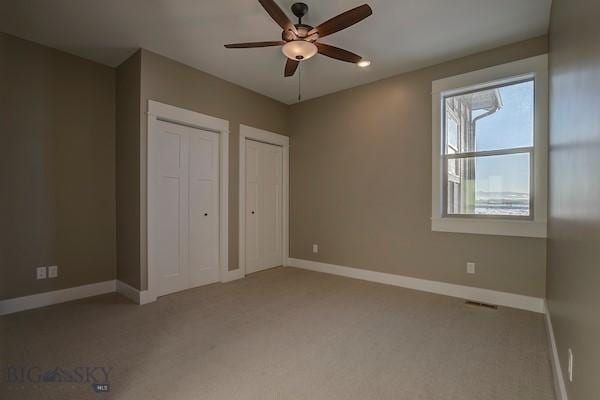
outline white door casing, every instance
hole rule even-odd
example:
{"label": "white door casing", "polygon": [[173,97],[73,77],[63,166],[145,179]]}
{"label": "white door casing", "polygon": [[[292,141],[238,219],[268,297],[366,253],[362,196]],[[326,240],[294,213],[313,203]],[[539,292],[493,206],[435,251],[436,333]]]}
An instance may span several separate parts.
{"label": "white door casing", "polygon": [[[240,170],[239,189],[239,261],[238,278],[257,270],[279,265],[288,265],[289,246],[288,235],[289,185],[289,137],[247,126],[241,124],[239,143]],[[271,195],[261,196],[262,191]],[[261,190],[261,186],[270,188]],[[266,245],[261,247],[261,242]]]}
{"label": "white door casing", "polygon": [[[145,220],[147,229],[143,229],[143,234],[147,235],[147,244],[148,288],[146,297],[152,302],[159,295],[187,286],[181,281],[186,280],[189,288],[218,280],[225,281],[232,279],[228,264],[228,121],[149,100],[148,105],[147,169],[146,181],[147,189],[147,211]],[[166,204],[175,204],[174,193],[177,193],[178,214],[180,209],[189,210],[186,217],[170,218],[166,215],[161,219],[178,222],[179,227],[170,226],[170,234],[184,235],[187,230],[189,241],[178,241],[179,259],[175,266],[171,265],[166,269],[156,268],[170,255],[174,255],[173,240],[163,249],[155,245],[168,237],[167,232],[157,229],[155,209]],[[180,189],[169,194],[154,195],[158,189],[155,171],[169,167],[168,176],[174,176]],[[168,148],[167,154],[157,158],[158,147]],[[161,284],[161,272],[170,278],[171,283]],[[185,270],[186,263],[196,268]],[[180,166],[173,168],[174,159]],[[155,165],[160,160],[165,166]],[[166,129],[168,134],[159,134]],[[171,175],[174,169],[177,174]]]}

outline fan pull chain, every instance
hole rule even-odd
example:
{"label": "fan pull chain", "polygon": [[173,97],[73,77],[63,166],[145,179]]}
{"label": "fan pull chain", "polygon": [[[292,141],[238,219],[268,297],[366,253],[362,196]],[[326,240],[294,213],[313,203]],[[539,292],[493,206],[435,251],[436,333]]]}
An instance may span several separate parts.
{"label": "fan pull chain", "polygon": [[300,62],[298,66],[298,102],[300,102],[302,97],[301,96],[301,67],[302,63]]}

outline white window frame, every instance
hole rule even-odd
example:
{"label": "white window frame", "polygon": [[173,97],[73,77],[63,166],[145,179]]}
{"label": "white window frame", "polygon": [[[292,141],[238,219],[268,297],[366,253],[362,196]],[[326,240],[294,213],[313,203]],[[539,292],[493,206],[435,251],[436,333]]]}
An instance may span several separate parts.
{"label": "white window frame", "polygon": [[[547,236],[547,171],[548,149],[548,55],[542,55],[463,74],[438,80],[432,82],[432,231],[546,238]],[[469,91],[473,91],[533,78],[534,84],[534,135],[533,166],[531,178],[532,183],[531,194],[533,201],[533,215],[528,218],[497,217],[446,216],[443,197],[444,182],[443,153],[445,136],[444,131],[443,111],[445,97]]]}

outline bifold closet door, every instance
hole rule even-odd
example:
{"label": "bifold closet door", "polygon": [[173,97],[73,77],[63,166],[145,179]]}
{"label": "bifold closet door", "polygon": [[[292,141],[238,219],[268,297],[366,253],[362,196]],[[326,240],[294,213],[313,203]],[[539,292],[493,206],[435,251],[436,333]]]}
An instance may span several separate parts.
{"label": "bifold closet door", "polygon": [[246,250],[246,273],[251,273],[283,264],[282,245],[282,172],[283,166],[282,147],[249,140],[246,140],[246,230],[245,234]]}
{"label": "bifold closet door", "polygon": [[190,285],[194,287],[219,281],[219,137],[216,133],[192,129],[194,133],[190,135],[190,170],[189,174],[190,196],[190,210],[189,214],[190,226]]}
{"label": "bifold closet door", "polygon": [[215,133],[166,122],[158,121],[151,140],[149,163],[148,211],[149,215],[149,253],[157,288],[160,295],[218,281],[219,277],[219,173],[218,169],[219,145],[219,136]]}

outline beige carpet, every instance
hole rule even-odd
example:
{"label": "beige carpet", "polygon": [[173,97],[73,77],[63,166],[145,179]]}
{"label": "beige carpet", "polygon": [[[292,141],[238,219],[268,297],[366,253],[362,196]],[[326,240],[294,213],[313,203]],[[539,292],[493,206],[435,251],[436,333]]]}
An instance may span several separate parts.
{"label": "beige carpet", "polygon": [[[505,308],[496,311],[467,306],[459,299],[430,294],[291,268],[278,268],[249,276],[243,280],[203,287],[160,298],[156,303],[138,307],[116,293],[1,317],[2,399],[178,399],[310,399],[505,400],[553,400],[553,391],[543,315]],[[39,367],[41,372],[55,368],[98,367],[112,368],[109,374],[110,393],[95,393],[90,384],[62,382],[21,383],[8,381],[8,366]]]}

